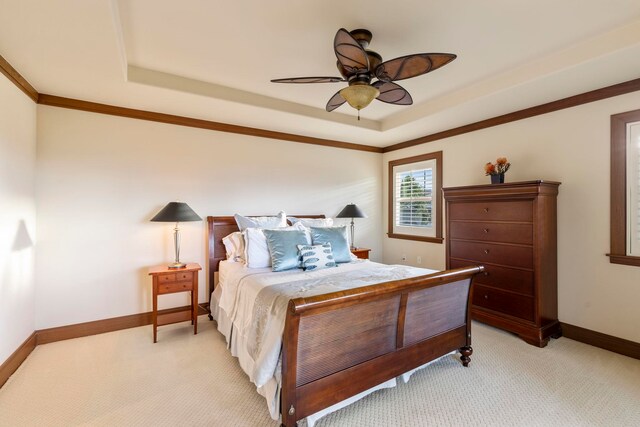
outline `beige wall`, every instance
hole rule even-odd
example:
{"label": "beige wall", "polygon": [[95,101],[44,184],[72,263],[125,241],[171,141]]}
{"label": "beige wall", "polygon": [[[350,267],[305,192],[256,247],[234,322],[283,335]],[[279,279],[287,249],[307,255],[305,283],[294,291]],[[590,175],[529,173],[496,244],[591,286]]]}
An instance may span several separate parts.
{"label": "beige wall", "polygon": [[36,146],[36,107],[34,102],[2,75],[0,75],[0,365],[34,332],[35,285],[34,272],[35,211],[35,168]]}
{"label": "beige wall", "polygon": [[[356,240],[359,245],[372,248],[372,258],[381,257],[381,175],[379,154],[264,139],[49,107],[38,106],[37,190],[38,206],[37,286],[37,329],[46,328],[149,311],[151,307],[150,280],[146,273],[147,267],[173,259],[172,224],[152,223],[148,220],[169,201],[180,200],[188,203],[200,216],[234,214],[269,214],[284,210],[292,214],[317,213],[334,216],[349,202],[356,202],[370,217],[357,221]],[[182,223],[181,260],[205,264],[205,222]],[[161,307],[186,304],[184,295],[163,297]],[[205,274],[201,272],[199,301],[207,301]]]}
{"label": "beige wall", "polygon": [[[443,149],[443,187],[458,186],[488,183],[489,178],[484,176],[483,164],[505,155],[512,165],[505,179],[510,182],[540,179],[560,181],[558,204],[558,254],[559,317],[561,321],[626,339],[640,342],[640,310],[636,307],[640,295],[640,268],[611,264],[605,254],[609,251],[610,115],[640,108],[640,92],[630,94],[414,147],[389,153],[383,156],[383,199],[385,232],[387,221],[387,175],[388,161]],[[417,256],[422,256],[422,266],[440,269],[445,267],[445,249],[443,245],[385,238],[383,243],[385,263],[399,263],[402,255],[407,255],[407,263],[416,265]]]}
{"label": "beige wall", "polygon": [[[283,209],[290,213],[324,213],[332,217],[348,202],[357,202],[370,216],[356,223],[357,244],[373,248],[372,259],[399,264],[403,254],[413,266],[420,255],[423,267],[444,268],[444,246],[384,238],[386,230],[387,161],[439,150],[444,150],[444,187],[487,183],[481,165],[505,154],[513,165],[506,178],[510,181],[545,179],[561,181],[559,201],[559,320],[634,341],[640,341],[640,334],[634,326],[640,319],[635,303],[640,289],[640,268],[608,264],[609,230],[609,115],[640,108],[639,92],[382,155],[342,150],[195,129],[41,106],[37,110],[37,190],[38,260],[34,275],[37,286],[34,323],[33,249],[27,243],[35,240],[35,199],[33,195],[36,106],[5,79],[0,82],[0,159],[3,163],[0,196],[8,201],[0,219],[1,245],[0,360],[4,359],[34,330],[148,311],[151,303],[146,267],[171,260],[173,255],[171,225],[147,221],[167,202],[178,199],[188,202],[201,216],[235,213],[266,214]],[[204,223],[183,223],[182,260],[205,262]],[[164,297],[161,308],[186,303],[183,296]],[[208,298],[204,286],[200,286],[200,302]]]}

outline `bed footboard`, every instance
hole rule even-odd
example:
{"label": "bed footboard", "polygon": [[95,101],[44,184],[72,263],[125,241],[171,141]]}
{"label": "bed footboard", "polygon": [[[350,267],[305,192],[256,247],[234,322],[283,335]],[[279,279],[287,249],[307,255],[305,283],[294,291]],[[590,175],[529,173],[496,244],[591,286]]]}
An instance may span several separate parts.
{"label": "bed footboard", "polygon": [[460,351],[462,364],[468,366],[471,354],[470,299],[472,277],[484,268],[480,266],[453,270],[307,298],[292,299],[289,303],[285,324],[283,350],[281,408],[283,426],[292,427],[301,419],[455,350]]}

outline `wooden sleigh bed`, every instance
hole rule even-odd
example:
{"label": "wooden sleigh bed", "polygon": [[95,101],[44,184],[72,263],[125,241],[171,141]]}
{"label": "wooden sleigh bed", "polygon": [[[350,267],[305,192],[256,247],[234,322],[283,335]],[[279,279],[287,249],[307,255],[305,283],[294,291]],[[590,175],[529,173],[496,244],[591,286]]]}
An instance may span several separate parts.
{"label": "wooden sleigh bed", "polygon": [[[473,276],[483,270],[483,266],[472,266],[406,279],[388,282],[307,298],[297,298],[289,301],[283,337],[281,399],[282,425],[288,427],[296,426],[299,420],[454,351],[460,351],[462,364],[468,366],[472,352],[471,343],[470,293]],[[218,271],[219,262],[227,258],[222,238],[238,229],[233,216],[210,217],[208,219],[208,268],[210,291],[214,290],[214,273]],[[309,218],[324,218],[324,215],[300,215]]]}

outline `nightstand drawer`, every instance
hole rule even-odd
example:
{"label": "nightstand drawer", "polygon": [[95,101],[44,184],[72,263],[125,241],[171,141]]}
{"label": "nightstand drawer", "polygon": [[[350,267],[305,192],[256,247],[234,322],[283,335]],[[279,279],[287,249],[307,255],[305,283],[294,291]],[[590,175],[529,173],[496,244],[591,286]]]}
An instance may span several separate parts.
{"label": "nightstand drawer", "polygon": [[165,294],[177,292],[189,291],[193,289],[193,285],[192,282],[174,282],[170,283],[159,283],[158,288],[158,294]]}
{"label": "nightstand drawer", "polygon": [[484,243],[454,240],[450,240],[450,258],[461,258],[477,262],[481,264],[485,262],[524,268],[532,268],[533,264],[533,250],[531,246],[524,246],[506,245],[491,243]]}
{"label": "nightstand drawer", "polygon": [[533,244],[533,224],[512,223],[480,222],[472,222],[450,221],[450,239],[456,239],[475,240],[523,244]]}
{"label": "nightstand drawer", "polygon": [[532,201],[493,201],[471,202],[458,202],[449,204],[449,220],[455,220],[504,221],[514,221],[531,222],[533,219],[533,208]]}
{"label": "nightstand drawer", "polygon": [[194,272],[178,272],[177,274],[176,272],[177,281],[192,281]]}
{"label": "nightstand drawer", "polygon": [[161,274],[157,276],[158,278],[158,282],[162,284],[162,283],[166,283],[175,282],[176,280],[176,274]]}
{"label": "nightstand drawer", "polygon": [[496,311],[527,320],[534,321],[534,301],[533,297],[528,297],[509,293],[474,284],[473,293],[473,306],[480,307]]}

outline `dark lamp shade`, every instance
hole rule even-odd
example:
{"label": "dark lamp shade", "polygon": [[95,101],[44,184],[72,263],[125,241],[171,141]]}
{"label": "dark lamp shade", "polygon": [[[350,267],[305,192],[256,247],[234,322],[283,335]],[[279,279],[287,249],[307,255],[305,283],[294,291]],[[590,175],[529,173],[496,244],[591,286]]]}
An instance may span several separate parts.
{"label": "dark lamp shade", "polygon": [[345,208],[335,217],[338,218],[367,218],[367,215],[359,208],[354,204],[349,204],[345,206]]}
{"label": "dark lamp shade", "polygon": [[176,222],[199,221],[203,220],[185,203],[181,202],[170,202],[149,221],[155,222]]}

